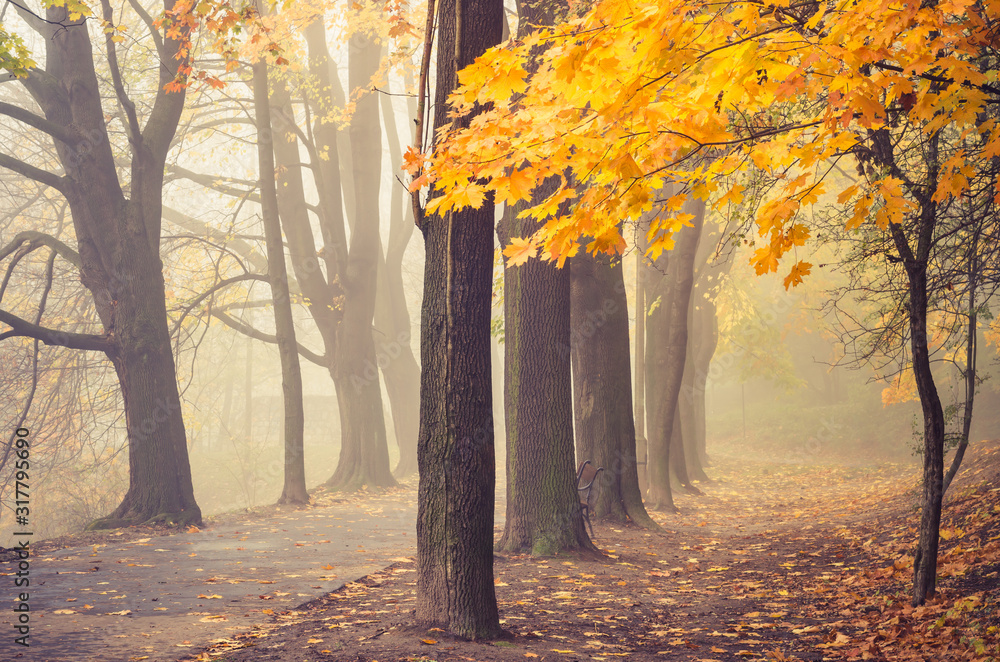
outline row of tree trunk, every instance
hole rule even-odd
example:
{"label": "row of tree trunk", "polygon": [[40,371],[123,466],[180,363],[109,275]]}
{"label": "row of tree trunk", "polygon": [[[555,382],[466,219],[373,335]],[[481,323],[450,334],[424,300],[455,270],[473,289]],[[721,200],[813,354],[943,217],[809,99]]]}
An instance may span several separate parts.
{"label": "row of tree trunk", "polygon": [[[639,488],[635,421],[632,409],[628,312],[621,259],[581,252],[563,269],[539,260],[504,267],[504,406],[507,443],[507,513],[497,551],[549,555],[567,551],[598,553],[586,532],[576,486],[575,462],[587,459],[603,469],[591,510],[595,516],[657,528],[646,511]],[[501,636],[493,586],[494,425],[491,417],[490,324],[493,206],[489,198],[479,210],[465,209],[422,219],[426,253],[421,345],[422,375],[419,448],[418,579],[417,619],[468,638],[487,639]],[[655,483],[656,505],[673,507],[665,466],[683,378],[696,249],[705,211],[703,202],[697,209],[695,226],[683,234],[662,287],[672,287],[664,332],[659,331],[660,317],[651,322],[655,332],[647,349],[647,369],[666,374],[645,396],[658,417],[650,428],[659,481]],[[501,39],[504,9],[500,0],[472,3],[444,0],[437,5],[438,54],[435,129],[452,123],[445,101],[456,82],[456,71]],[[519,32],[552,23],[569,9],[564,2],[519,3]],[[537,224],[518,215],[531,201],[506,208],[496,231],[502,244],[537,231]],[[540,186],[535,197],[549,195],[561,182],[554,176]]]}

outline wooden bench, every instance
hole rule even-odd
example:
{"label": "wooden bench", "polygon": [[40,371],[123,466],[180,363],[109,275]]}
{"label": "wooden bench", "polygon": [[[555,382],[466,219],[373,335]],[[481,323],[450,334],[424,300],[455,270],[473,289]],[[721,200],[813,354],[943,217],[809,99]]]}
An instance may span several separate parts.
{"label": "wooden bench", "polygon": [[594,537],[594,532],[592,524],[589,517],[590,503],[593,488],[598,476],[604,469],[603,467],[595,468],[588,459],[580,464],[578,469],[577,482],[577,487],[580,497],[580,506],[582,515],[591,532],[591,537]]}

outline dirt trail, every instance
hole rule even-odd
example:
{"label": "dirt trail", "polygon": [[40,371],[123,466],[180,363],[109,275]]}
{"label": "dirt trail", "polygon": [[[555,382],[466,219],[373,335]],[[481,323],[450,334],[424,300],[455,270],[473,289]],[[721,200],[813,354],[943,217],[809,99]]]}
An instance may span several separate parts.
{"label": "dirt trail", "polygon": [[[412,561],[403,561],[298,610],[275,615],[271,624],[211,648],[203,658],[231,661],[424,660],[615,659],[732,660],[765,655],[759,633],[735,635],[731,627],[764,610],[772,616],[766,632],[779,625],[786,630],[814,625],[814,615],[777,607],[808,573],[803,570],[821,565],[827,574],[849,567],[848,540],[835,537],[842,525],[867,520],[906,500],[901,496],[913,483],[916,468],[897,465],[808,467],[723,458],[712,473],[722,480],[703,486],[704,496],[677,495],[680,514],[653,513],[664,533],[596,523],[596,542],[609,556],[597,562],[571,558],[539,559],[519,555],[498,559],[495,570],[502,622],[515,638],[489,646],[451,640],[442,633],[412,628],[416,573]],[[498,508],[496,534],[502,533],[502,498]]]}
{"label": "dirt trail", "polygon": [[[340,499],[325,496],[317,507],[284,510],[269,517],[208,527],[200,531],[125,541],[94,545],[72,547],[42,552],[30,559],[30,649],[15,644],[10,604],[0,610],[0,660],[50,662],[114,662],[132,660],[173,661],[216,640],[270,620],[268,612],[286,611],[415,552],[415,489],[411,487],[386,494]],[[15,596],[13,576],[0,578],[6,596]],[[11,575],[14,564],[5,561],[0,574]]]}
{"label": "dirt trail", "polygon": [[1000,511],[1000,494],[993,491],[1000,459],[1000,444],[992,443],[985,454],[976,449],[964,478],[955,486],[945,530],[952,540],[942,548],[942,595],[925,608],[909,608],[907,550],[912,548],[918,468],[916,462],[864,466],[852,458],[839,465],[813,467],[755,457],[719,457],[703,496],[677,495],[681,514],[654,514],[665,530],[656,534],[634,528],[596,523],[596,542],[608,555],[603,559],[505,557],[495,563],[497,593],[502,623],[513,638],[484,644],[456,640],[443,632],[419,628],[413,624],[416,576],[413,560],[399,562],[298,609],[274,615],[271,623],[239,635],[188,659],[234,662],[424,661],[603,660],[682,660],[697,662],[822,660],[995,661],[1000,658],[997,640],[997,572],[1000,568],[1000,527],[992,513]]}
{"label": "dirt trail", "polygon": [[[0,661],[224,660],[228,662],[302,662],[416,660],[664,660],[715,662],[734,660],[987,660],[968,652],[979,644],[996,647],[996,614],[1000,552],[1000,493],[994,489],[1000,465],[1000,442],[975,448],[953,490],[942,557],[943,598],[921,611],[906,608],[910,570],[905,552],[912,547],[918,466],[909,464],[807,466],[743,457],[719,457],[703,496],[677,494],[680,514],[654,513],[663,533],[595,522],[596,540],[606,559],[499,557],[495,569],[501,619],[513,639],[485,644],[458,641],[441,632],[415,628],[414,491],[324,506],[194,533],[52,552],[33,562],[32,617],[31,654],[0,644]],[[497,535],[502,531],[502,507],[498,508]],[[961,604],[962,620],[950,617]]]}

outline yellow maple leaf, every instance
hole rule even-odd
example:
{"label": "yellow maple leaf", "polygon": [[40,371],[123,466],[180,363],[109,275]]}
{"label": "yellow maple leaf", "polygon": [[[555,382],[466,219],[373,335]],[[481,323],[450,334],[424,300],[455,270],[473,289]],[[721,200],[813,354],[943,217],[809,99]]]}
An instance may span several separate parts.
{"label": "yellow maple leaf", "polygon": [[837,202],[839,204],[844,204],[853,197],[858,190],[859,185],[855,184],[843,189],[839,195],[838,193]]}
{"label": "yellow maple leaf", "polygon": [[503,254],[508,257],[507,266],[516,266],[522,264],[537,255],[538,246],[533,239],[513,238],[510,245],[505,248]]}
{"label": "yellow maple leaf", "polygon": [[403,170],[415,177],[423,167],[424,159],[423,155],[416,151],[412,146],[408,146],[403,157]]}
{"label": "yellow maple leaf", "polygon": [[513,170],[509,176],[505,176],[499,177],[494,180],[494,189],[496,193],[495,201],[498,203],[504,202],[515,203],[522,200],[529,200],[534,187],[534,179],[527,172],[520,170]]}
{"label": "yellow maple leaf", "polygon": [[777,271],[778,261],[780,254],[776,255],[773,246],[769,245],[764,247],[757,249],[751,260],[757,275],[761,275],[770,272]]}
{"label": "yellow maple leaf", "polygon": [[463,188],[455,190],[453,194],[456,208],[460,209],[465,207],[469,207],[477,209],[482,206],[485,199],[485,191],[484,187],[478,184],[470,184]]}
{"label": "yellow maple leaf", "polygon": [[736,183],[734,186],[727,191],[724,195],[719,198],[715,204],[715,208],[720,208],[728,204],[737,205],[741,204],[744,198],[745,187]]}
{"label": "yellow maple leaf", "polygon": [[505,100],[511,98],[516,94],[521,94],[528,88],[525,79],[528,73],[518,64],[496,71],[483,90],[487,94],[489,99]]}

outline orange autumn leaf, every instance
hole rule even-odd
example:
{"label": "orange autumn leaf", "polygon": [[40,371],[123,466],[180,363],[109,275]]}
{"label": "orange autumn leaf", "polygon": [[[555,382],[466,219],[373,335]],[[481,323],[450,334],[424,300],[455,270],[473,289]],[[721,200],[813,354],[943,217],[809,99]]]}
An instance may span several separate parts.
{"label": "orange autumn leaf", "polygon": [[537,254],[538,247],[532,239],[513,238],[510,245],[505,248],[503,252],[508,259],[507,266],[516,266],[522,264]]}

